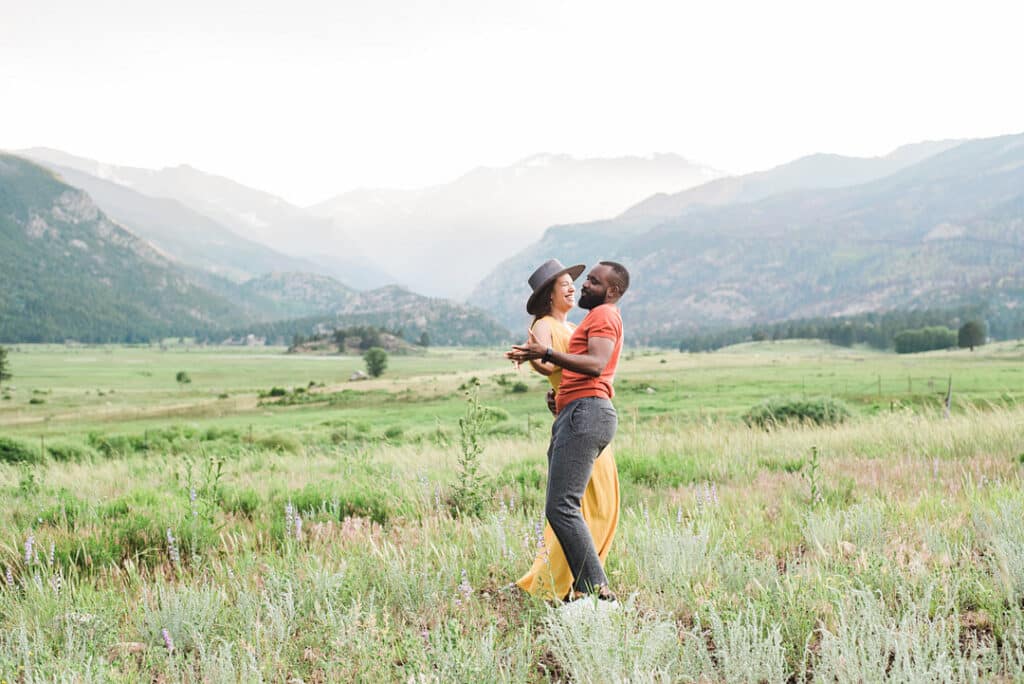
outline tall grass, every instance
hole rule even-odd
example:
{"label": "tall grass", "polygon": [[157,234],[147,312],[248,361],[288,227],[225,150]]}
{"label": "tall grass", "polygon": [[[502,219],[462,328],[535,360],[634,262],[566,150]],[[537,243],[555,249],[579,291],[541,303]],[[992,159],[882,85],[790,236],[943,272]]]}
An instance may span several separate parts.
{"label": "tall grass", "polygon": [[[491,436],[480,441],[480,474],[496,487],[477,518],[453,516],[447,504],[458,466],[456,447],[439,442],[334,444],[287,433],[299,448],[253,444],[174,457],[149,451],[0,465],[0,672],[10,681],[289,681],[864,681],[978,681],[1017,677],[1024,662],[1024,497],[1021,493],[1024,409],[999,407],[955,414],[897,411],[829,427],[783,426],[768,432],[725,420],[624,422],[614,446],[621,468],[624,510],[606,570],[623,603],[615,610],[584,604],[560,610],[506,587],[532,564],[543,495],[544,436]],[[821,500],[813,502],[805,476],[812,446],[819,451]]]}

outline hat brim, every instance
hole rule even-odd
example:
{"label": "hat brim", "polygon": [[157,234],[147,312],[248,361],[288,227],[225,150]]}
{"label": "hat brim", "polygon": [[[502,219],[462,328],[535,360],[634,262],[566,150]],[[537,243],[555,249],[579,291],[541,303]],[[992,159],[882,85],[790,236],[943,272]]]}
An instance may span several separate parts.
{"label": "hat brim", "polygon": [[554,274],[547,279],[536,288],[528,300],[526,308],[529,315],[538,315],[538,312],[543,308],[539,306],[541,304],[540,295],[548,285],[564,274],[569,274],[573,281],[577,280],[586,267],[583,263],[566,268]]}

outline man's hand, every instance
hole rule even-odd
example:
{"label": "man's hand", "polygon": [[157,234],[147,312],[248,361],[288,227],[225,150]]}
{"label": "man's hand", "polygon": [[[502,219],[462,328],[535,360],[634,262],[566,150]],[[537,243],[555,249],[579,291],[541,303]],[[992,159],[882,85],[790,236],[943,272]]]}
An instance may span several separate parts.
{"label": "man's hand", "polygon": [[516,363],[520,363],[534,359],[540,359],[545,355],[547,348],[538,342],[532,330],[528,331],[530,337],[529,341],[522,345],[513,345],[511,350],[505,353],[505,357]]}
{"label": "man's hand", "polygon": [[550,412],[555,415],[557,410],[555,396],[555,390],[553,389],[549,389],[546,395],[546,401]]}

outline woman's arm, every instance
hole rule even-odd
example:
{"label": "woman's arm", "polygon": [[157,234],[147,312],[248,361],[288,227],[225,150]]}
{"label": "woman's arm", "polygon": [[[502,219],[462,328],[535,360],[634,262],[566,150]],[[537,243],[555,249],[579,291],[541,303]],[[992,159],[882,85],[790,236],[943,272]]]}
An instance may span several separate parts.
{"label": "woman's arm", "polygon": [[[551,346],[552,342],[552,336],[550,326],[548,321],[542,319],[535,322],[531,329],[534,338],[540,342],[546,348]],[[537,372],[545,376],[549,376],[559,368],[552,363],[546,363],[538,359],[531,359],[530,364]]]}

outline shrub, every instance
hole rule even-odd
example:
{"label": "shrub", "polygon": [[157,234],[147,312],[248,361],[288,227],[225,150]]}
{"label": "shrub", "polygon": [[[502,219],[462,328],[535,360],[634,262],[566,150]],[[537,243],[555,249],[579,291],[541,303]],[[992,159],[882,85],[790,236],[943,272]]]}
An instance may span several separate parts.
{"label": "shrub", "polygon": [[932,326],[919,329],[905,330],[897,334],[893,337],[896,352],[901,354],[912,353],[951,348],[957,346],[958,338],[957,332],[942,326]]}
{"label": "shrub", "polygon": [[389,440],[395,440],[399,439],[403,436],[404,432],[403,428],[397,426],[393,426],[387,428],[384,433],[385,438]]}
{"label": "shrub", "polygon": [[179,384],[187,384],[191,383],[191,379],[189,375],[186,371],[178,371],[175,378]]}
{"label": "shrub", "polygon": [[521,381],[517,381],[512,385],[511,390],[514,393],[523,393],[527,392],[529,388],[526,383]]}
{"label": "shrub", "polygon": [[58,462],[80,462],[90,460],[96,455],[95,451],[90,448],[78,444],[67,442],[60,442],[52,444],[47,444],[46,449],[51,459]]}
{"label": "shrub", "polygon": [[771,398],[752,408],[744,414],[743,419],[747,425],[767,428],[786,423],[803,423],[819,425],[833,425],[842,423],[852,415],[844,402],[828,397],[817,398]]}
{"label": "shrub", "polygon": [[[293,504],[296,511],[305,516],[323,511],[341,523],[346,517],[360,517],[370,519],[380,524],[385,524],[392,513],[392,507],[387,492],[374,487],[357,476],[344,483],[332,483],[328,485],[321,483],[310,484],[300,491],[291,493],[288,498]],[[283,510],[284,503],[280,503],[278,510]]]}
{"label": "shrub", "polygon": [[282,397],[286,396],[287,392],[284,388],[274,386],[276,387],[271,388],[267,394],[267,396],[272,397]]}
{"label": "shrub", "polygon": [[207,429],[201,436],[202,441],[214,441],[222,439],[229,439],[235,441],[241,440],[241,435],[237,429],[224,427],[212,426]]}
{"label": "shrub", "polygon": [[514,423],[500,423],[489,427],[486,431],[487,436],[524,436],[528,435],[525,425]]}
{"label": "shrub", "polygon": [[639,454],[626,452],[616,456],[616,460],[621,479],[650,487],[673,487],[707,481],[718,482],[723,480],[723,476],[705,456],[694,453],[673,453]]}
{"label": "shrub", "polygon": [[273,434],[255,440],[257,446],[266,450],[294,453],[300,451],[301,445],[298,440],[290,435],[280,434]]}
{"label": "shrub", "polygon": [[0,437],[0,462],[13,463],[38,463],[41,459],[41,454],[38,450],[21,441],[5,437]]}
{"label": "shrub", "polygon": [[247,488],[238,490],[226,491],[222,491],[219,498],[219,502],[220,506],[225,512],[238,514],[250,519],[253,518],[262,501],[261,495],[252,489]]}
{"label": "shrub", "polygon": [[80,514],[87,510],[86,504],[65,489],[61,489],[53,505],[43,508],[36,516],[36,521],[54,526],[65,525],[71,528]]}
{"label": "shrub", "polygon": [[37,397],[34,397],[30,399],[28,403],[34,405],[44,404],[45,400],[41,398]]}
{"label": "shrub", "polygon": [[509,421],[510,415],[508,411],[500,407],[486,406],[480,406],[481,415],[481,419],[486,422],[491,422],[495,423]]}

